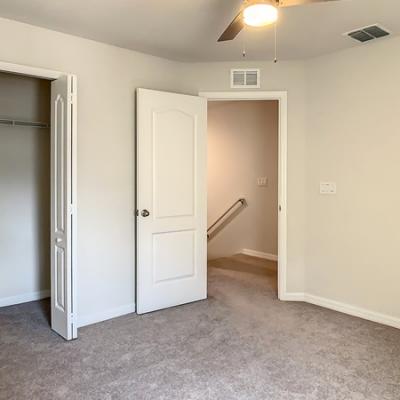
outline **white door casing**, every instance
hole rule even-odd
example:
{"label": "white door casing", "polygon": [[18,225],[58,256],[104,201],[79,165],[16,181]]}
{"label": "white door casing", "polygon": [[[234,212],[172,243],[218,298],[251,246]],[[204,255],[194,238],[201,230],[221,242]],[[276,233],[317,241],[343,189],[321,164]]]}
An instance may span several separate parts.
{"label": "white door casing", "polygon": [[140,314],[207,298],[207,239],[206,230],[207,196],[206,183],[207,141],[207,104],[205,99],[199,97],[142,89],[138,89],[137,94],[137,230],[137,312]]}
{"label": "white door casing", "polygon": [[51,82],[51,325],[52,329],[68,340],[78,337],[73,307],[73,295],[74,281],[73,268],[75,257],[75,249],[72,249],[73,236],[76,232],[76,226],[74,217],[76,201],[76,184],[75,180],[76,174],[73,158],[76,159],[76,142],[74,132],[76,132],[76,93],[73,89],[76,83],[73,76],[65,75]]}
{"label": "white door casing", "polygon": [[[76,306],[77,292],[76,285],[77,253],[76,249],[77,239],[77,77],[64,72],[11,63],[0,61],[0,71],[24,75],[53,81],[51,89],[51,239],[50,243],[51,253],[51,284],[52,288],[51,299],[51,328],[67,339],[77,338],[77,326],[76,321],[77,317]],[[55,170],[56,154],[55,150],[57,145],[56,136],[61,132],[65,133],[63,145],[67,156],[64,166],[59,166],[64,173],[63,177],[65,185],[63,189],[69,192],[64,198],[70,198],[69,206],[70,218],[67,218],[65,228],[62,235],[56,231],[56,222],[55,218],[57,210],[56,183],[56,175]],[[58,278],[66,277],[58,295],[63,294],[59,299],[57,309],[55,296],[57,275],[56,267],[63,270],[66,265],[65,274],[58,275]],[[62,131],[57,127],[55,118],[56,106],[55,100],[57,100],[57,107],[62,103],[64,112],[58,115],[60,123],[62,114]],[[63,259],[64,264],[60,264],[55,258],[57,253],[60,261],[60,256],[63,252],[69,254],[69,258]],[[56,245],[56,236],[61,242]],[[64,204],[64,219],[66,215]]]}
{"label": "white door casing", "polygon": [[278,179],[278,280],[278,298],[281,300],[291,300],[295,298],[287,290],[287,194],[287,173],[288,153],[287,146],[288,124],[288,96],[286,91],[229,91],[225,92],[200,92],[199,95],[205,98],[209,101],[242,101],[265,100],[277,100],[279,103],[279,122],[278,127],[279,143],[278,150],[279,156]]}

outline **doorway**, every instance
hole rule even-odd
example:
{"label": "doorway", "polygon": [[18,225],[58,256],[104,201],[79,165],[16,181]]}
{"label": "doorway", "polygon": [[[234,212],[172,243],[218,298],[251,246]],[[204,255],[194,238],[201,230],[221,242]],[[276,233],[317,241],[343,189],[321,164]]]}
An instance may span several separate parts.
{"label": "doorway", "polygon": [[[200,92],[200,96],[205,97],[209,102],[242,102],[263,101],[276,102],[278,115],[277,140],[277,150],[278,154],[277,167],[277,200],[276,207],[278,223],[277,224],[277,281],[277,295],[280,300],[286,300],[286,269],[287,261],[286,257],[287,251],[287,169],[287,92],[268,92],[262,91],[244,92]],[[266,256],[272,259],[275,254],[264,252],[251,251],[255,249],[243,249],[243,254],[251,256]],[[233,218],[242,211],[242,204],[237,204],[233,211]],[[261,178],[261,185],[265,185],[263,178],[269,178],[265,176],[256,176],[256,184],[259,185],[259,178]],[[242,199],[246,200],[244,195],[240,195],[238,199],[233,199],[233,201]]]}
{"label": "doorway", "polygon": [[52,329],[65,339],[69,340],[77,337],[76,312],[76,177],[76,77],[62,73],[0,62],[0,138],[1,146],[0,183],[2,191],[0,210],[2,223],[0,227],[1,242],[0,249],[0,307],[7,307],[48,298],[51,314],[49,323]]}
{"label": "doorway", "polygon": [[137,124],[136,205],[137,252],[136,273],[136,307],[139,314],[179,305],[207,298],[207,122],[207,101],[246,100],[274,100],[278,102],[278,274],[278,298],[285,301],[286,275],[286,166],[287,100],[286,92],[209,92],[194,96],[143,89],[137,89]]}
{"label": "doorway", "polygon": [[246,273],[257,272],[259,277],[264,272],[265,279],[268,279],[268,286],[277,294],[278,226],[278,138],[279,104],[277,100],[267,100],[235,101],[208,101],[208,259],[209,267],[228,269],[235,271],[242,270]]}

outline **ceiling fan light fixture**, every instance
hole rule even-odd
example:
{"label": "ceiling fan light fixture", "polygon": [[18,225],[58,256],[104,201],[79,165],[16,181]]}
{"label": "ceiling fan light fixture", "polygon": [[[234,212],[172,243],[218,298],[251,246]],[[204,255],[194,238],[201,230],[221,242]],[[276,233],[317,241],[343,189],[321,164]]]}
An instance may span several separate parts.
{"label": "ceiling fan light fixture", "polygon": [[256,27],[261,27],[269,25],[277,21],[278,17],[278,12],[277,8],[272,5],[263,3],[257,3],[251,5],[247,7],[243,10],[243,19],[245,24],[249,26]]}

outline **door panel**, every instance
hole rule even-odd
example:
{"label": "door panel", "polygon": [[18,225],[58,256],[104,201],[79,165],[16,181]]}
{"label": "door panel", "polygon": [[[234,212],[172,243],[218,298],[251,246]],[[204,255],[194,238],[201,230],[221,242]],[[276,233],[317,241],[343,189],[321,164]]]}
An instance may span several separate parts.
{"label": "door panel", "polygon": [[[139,89],[137,99],[138,103],[137,196],[138,211],[137,228],[137,312],[142,313],[190,302],[206,298],[207,283],[206,248],[206,100],[199,97]],[[142,210],[149,210],[149,216],[142,216]]]}
{"label": "door panel", "polygon": [[66,284],[65,269],[65,250],[60,246],[56,246],[55,249],[56,256],[55,265],[56,266],[55,271],[56,279],[55,277],[56,282],[55,289],[55,297],[56,301],[55,305],[58,310],[61,310],[61,312],[65,312],[66,297],[65,288]]}
{"label": "door panel", "polygon": [[[185,216],[193,216],[194,212],[194,184],[195,162],[194,158],[196,141],[196,121],[193,116],[174,110],[160,112],[154,112],[153,117],[154,131],[153,129],[154,191],[154,209],[156,214],[155,218],[163,218]],[[170,157],[173,153],[174,157]]]}
{"label": "door panel", "polygon": [[72,250],[72,231],[74,196],[72,189],[73,166],[72,161],[73,136],[72,131],[74,125],[73,120],[73,106],[72,76],[66,76],[52,82],[51,91],[51,159],[52,166],[51,187],[51,273],[51,328],[67,340],[77,337],[77,332],[74,326],[72,294],[73,289],[72,268],[73,255]]}
{"label": "door panel", "polygon": [[166,281],[177,280],[184,278],[190,278],[194,276],[196,271],[195,258],[195,231],[181,231],[179,232],[171,232],[154,234],[153,236],[154,282],[155,284]]}

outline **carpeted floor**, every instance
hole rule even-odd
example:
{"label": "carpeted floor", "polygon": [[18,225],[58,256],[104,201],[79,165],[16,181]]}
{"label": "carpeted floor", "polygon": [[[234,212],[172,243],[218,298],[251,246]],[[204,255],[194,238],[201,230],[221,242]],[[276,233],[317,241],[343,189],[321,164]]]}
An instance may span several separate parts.
{"label": "carpeted floor", "polygon": [[326,400],[400,400],[400,330],[387,327],[307,304],[279,302],[276,298],[276,275],[274,263],[244,256],[210,262],[208,300],[140,316],[130,315],[80,329],[78,341],[66,342],[50,331],[48,324],[49,302],[34,302],[0,309],[0,400],[31,399],[106,400],[128,399],[221,400],[279,400],[283,399]]}

